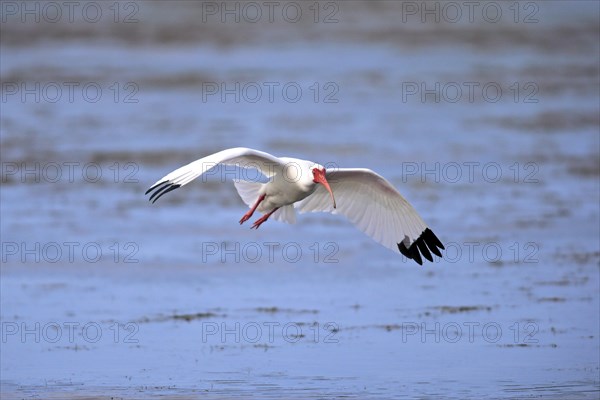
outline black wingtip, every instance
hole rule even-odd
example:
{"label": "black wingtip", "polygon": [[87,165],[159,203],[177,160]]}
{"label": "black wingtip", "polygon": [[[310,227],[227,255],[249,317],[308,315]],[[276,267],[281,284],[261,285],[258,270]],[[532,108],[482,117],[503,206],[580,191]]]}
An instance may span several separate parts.
{"label": "black wingtip", "polygon": [[425,258],[431,262],[433,262],[433,258],[427,246],[424,241],[420,241],[416,243],[418,248],[418,249]]}
{"label": "black wingtip", "polygon": [[414,259],[420,266],[424,262],[421,256],[433,263],[433,258],[431,254],[432,253],[439,257],[443,257],[439,249],[445,249],[442,243],[432,231],[427,227],[416,240],[407,248],[403,240],[397,244],[400,253],[409,259]]}
{"label": "black wingtip", "polygon": [[[180,187],[182,185],[172,185],[168,187],[159,194],[153,202],[153,204],[161,197],[167,193],[176,189]],[[156,194],[158,194],[157,192]]]}
{"label": "black wingtip", "polygon": [[166,184],[168,184],[168,181],[163,181],[154,185],[148,189],[145,193],[145,195],[146,195],[155,189]]}
{"label": "black wingtip", "polygon": [[444,245],[441,242],[433,232],[428,228],[423,232],[422,236],[423,235],[427,235],[425,240],[431,249],[431,245],[436,246],[442,249],[445,249]]}
{"label": "black wingtip", "polygon": [[407,247],[406,246],[403,241],[397,244],[400,252],[401,254],[410,259],[412,259],[412,257],[411,257]]}
{"label": "black wingtip", "polygon": [[152,191],[155,190],[148,200],[154,204],[157,200],[165,194],[182,186],[178,184],[173,184],[167,181],[161,182],[155,185],[146,191],[146,195]]}

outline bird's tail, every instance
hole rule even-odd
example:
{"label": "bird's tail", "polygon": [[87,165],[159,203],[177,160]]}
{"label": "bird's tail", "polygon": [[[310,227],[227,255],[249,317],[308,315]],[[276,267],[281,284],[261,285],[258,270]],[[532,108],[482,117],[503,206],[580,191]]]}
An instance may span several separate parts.
{"label": "bird's tail", "polygon": [[287,223],[291,224],[295,224],[296,220],[296,213],[293,205],[288,205],[279,208],[272,216],[272,218],[278,221]]}
{"label": "bird's tail", "polygon": [[[239,195],[244,202],[250,207],[252,207],[258,198],[260,190],[264,183],[257,182],[238,180],[234,180],[234,184]],[[289,205],[287,206],[283,206],[272,215],[272,219],[283,222],[294,224],[296,221],[296,214],[293,205]]]}
{"label": "bird's tail", "polygon": [[242,180],[234,180],[234,184],[239,195],[244,202],[250,207],[255,203],[259,196],[259,192],[263,184],[259,182],[246,181]]}

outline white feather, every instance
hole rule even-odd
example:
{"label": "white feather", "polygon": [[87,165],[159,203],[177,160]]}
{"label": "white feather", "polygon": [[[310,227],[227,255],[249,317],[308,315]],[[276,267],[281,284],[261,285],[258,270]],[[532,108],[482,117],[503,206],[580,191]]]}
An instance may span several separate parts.
{"label": "white feather", "polygon": [[183,186],[220,164],[231,165],[235,165],[241,168],[253,168],[257,169],[264,175],[269,178],[281,172],[284,163],[278,158],[267,153],[247,148],[233,148],[218,152],[190,163],[175,170],[157,181],[153,187],[163,182],[168,182],[177,185]]}
{"label": "white feather", "polygon": [[235,180],[233,181],[239,196],[249,207],[252,207],[258,198],[260,194],[259,193],[264,184],[259,182],[255,182],[240,180]]}
{"label": "white feather", "polygon": [[[188,183],[220,164],[236,165],[242,168],[254,168],[270,179],[265,183],[233,180],[239,195],[248,206],[253,207],[259,198],[261,200],[255,210],[265,213],[272,213],[272,218],[289,223],[295,223],[296,219],[295,207],[300,213],[311,212],[329,212],[346,216],[356,227],[384,246],[404,254],[421,264],[420,251],[427,259],[432,260],[428,247],[436,255],[441,256],[438,249],[444,248],[438,238],[432,233],[413,207],[387,180],[369,169],[338,169],[327,173],[327,178],[338,207],[333,209],[333,202],[330,194],[323,185],[317,183],[314,170],[324,171],[323,167],[310,161],[284,157],[278,158],[264,152],[246,148],[233,148],[216,153],[200,159],[175,170],[159,180],[145,193],[154,192],[149,199],[155,201],[166,193]],[[266,215],[252,227],[257,227],[266,220]]]}
{"label": "white feather", "polygon": [[386,179],[368,169],[349,169],[341,168],[328,173],[327,177],[337,203],[337,209],[333,208],[329,194],[320,184],[312,195],[294,205],[300,213],[311,212],[329,212],[346,216],[355,226],[379,243],[397,252],[399,242],[404,241],[408,248],[423,232],[428,227],[410,204]]}
{"label": "white feather", "polygon": [[291,224],[296,224],[296,213],[293,205],[288,205],[279,208],[272,216],[275,220]]}

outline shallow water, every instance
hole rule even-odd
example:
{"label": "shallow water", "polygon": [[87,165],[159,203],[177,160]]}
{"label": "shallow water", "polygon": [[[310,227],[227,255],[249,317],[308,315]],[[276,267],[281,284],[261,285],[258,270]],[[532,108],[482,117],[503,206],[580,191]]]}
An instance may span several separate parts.
{"label": "shallow water", "polygon": [[[122,3],[117,21],[108,3],[88,3],[103,10],[97,24],[75,14],[76,21],[48,22],[41,13],[39,24],[3,7],[0,75],[2,79],[1,141],[2,175],[0,198],[2,249],[0,320],[2,324],[1,398],[199,398],[324,398],[598,398],[599,388],[599,129],[598,2],[552,2],[492,3],[503,11],[497,23],[476,15],[453,22],[450,14],[421,23],[421,2],[321,2],[316,24],[313,3],[299,3],[304,16],[294,23],[274,14],[274,22],[220,21],[219,3]],[[236,223],[246,209],[229,180],[241,173],[221,170],[150,205],[142,192],[165,173],[204,155],[233,146],[249,146],[280,155],[310,159],[330,167],[368,166],[390,180],[412,203],[446,245],[444,259],[420,267],[378,245],[338,216],[302,214],[295,226],[270,221],[255,232]],[[281,88],[301,89],[299,98]]]}

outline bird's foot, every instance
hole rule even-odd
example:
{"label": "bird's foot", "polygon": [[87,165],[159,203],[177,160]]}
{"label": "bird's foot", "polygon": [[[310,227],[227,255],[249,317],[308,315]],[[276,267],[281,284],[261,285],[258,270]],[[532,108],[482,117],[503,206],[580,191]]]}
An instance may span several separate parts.
{"label": "bird's foot", "polygon": [[246,212],[243,217],[239,220],[240,226],[242,224],[251,218],[253,214],[256,210],[260,203],[265,199],[266,195],[264,194],[260,196],[259,197],[256,202],[251,208],[251,209]]}
{"label": "bird's foot", "polygon": [[269,218],[270,214],[266,214],[254,222],[251,228],[252,229],[258,229],[260,225],[266,221]]}
{"label": "bird's foot", "polygon": [[244,215],[240,220],[239,222],[240,226],[242,224],[251,218],[252,214],[252,213],[249,212],[245,214]]}

